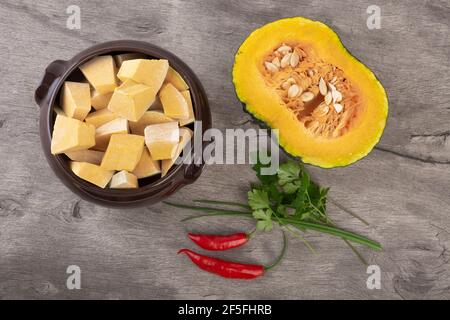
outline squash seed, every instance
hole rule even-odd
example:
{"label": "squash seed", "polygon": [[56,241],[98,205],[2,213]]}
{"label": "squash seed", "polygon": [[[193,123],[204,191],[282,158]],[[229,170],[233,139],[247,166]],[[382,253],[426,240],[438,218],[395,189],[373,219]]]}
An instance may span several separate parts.
{"label": "squash seed", "polygon": [[339,113],[343,110],[344,106],[343,108],[343,105],[336,103],[333,105],[336,112]]}
{"label": "squash seed", "polygon": [[326,95],[324,101],[325,99],[325,102],[328,106],[332,101],[332,94],[330,90]]}
{"label": "squash seed", "polygon": [[266,61],[265,64],[266,69],[271,72],[274,73],[278,71],[278,69],[273,63],[269,62]]}
{"label": "squash seed", "polygon": [[321,76],[319,82],[319,87],[320,93],[324,96],[326,95],[328,90],[327,91],[327,86],[323,78]]}
{"label": "squash seed", "polygon": [[314,94],[312,92],[306,91],[308,92],[304,92],[301,96],[301,98],[303,102],[307,102],[311,101],[314,97]]}
{"label": "squash seed", "polygon": [[317,118],[321,118],[327,115],[330,109],[329,106],[323,103],[321,103],[313,112],[313,116]]}
{"label": "squash seed", "polygon": [[278,48],[277,51],[285,55],[286,54],[292,51],[292,48],[289,46],[283,44],[283,45]]}
{"label": "squash seed", "polygon": [[277,57],[275,57],[272,61],[271,63],[274,64],[278,69],[280,66],[280,59]]}
{"label": "squash seed", "polygon": [[288,90],[288,97],[291,98],[295,97],[299,94],[300,90],[301,89],[297,86],[299,85],[293,84],[295,85],[291,85]]}
{"label": "squash seed", "polygon": [[294,51],[291,55],[290,60],[290,64],[292,68],[293,66],[293,68],[297,66],[299,62],[300,57],[299,57],[298,53]]}
{"label": "squash seed", "polygon": [[312,69],[308,69],[307,73],[309,77],[312,77],[314,75],[314,71]]}
{"label": "squash seed", "polygon": [[288,66],[290,62],[291,57],[291,53],[287,53],[281,60],[281,63],[280,64],[282,68],[284,68]]}
{"label": "squash seed", "polygon": [[339,91],[335,90],[337,91],[333,91],[332,94],[334,102],[340,102],[342,99],[342,95]]}

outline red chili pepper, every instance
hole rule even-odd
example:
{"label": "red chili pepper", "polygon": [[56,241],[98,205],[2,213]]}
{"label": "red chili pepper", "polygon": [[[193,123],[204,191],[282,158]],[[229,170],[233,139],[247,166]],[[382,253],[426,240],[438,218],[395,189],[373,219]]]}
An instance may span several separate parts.
{"label": "red chili pepper", "polygon": [[204,270],[221,276],[226,278],[243,279],[253,279],[263,275],[265,271],[267,271],[277,265],[283,259],[287,246],[287,239],[285,234],[283,231],[283,247],[281,253],[273,264],[269,266],[250,264],[245,264],[227,261],[216,258],[203,255],[187,249],[180,249],[177,254],[184,253],[200,268]]}
{"label": "red chili pepper", "polygon": [[263,265],[244,264],[226,261],[220,259],[199,254],[188,249],[182,249],[177,253],[184,253],[200,268],[204,270],[221,276],[226,278],[243,279],[252,279],[263,275],[265,269]]}
{"label": "red chili pepper", "polygon": [[248,242],[250,237],[245,233],[241,232],[228,235],[219,235],[197,234],[189,233],[188,236],[192,241],[202,248],[208,250],[218,251],[222,251],[238,247],[243,245]]}

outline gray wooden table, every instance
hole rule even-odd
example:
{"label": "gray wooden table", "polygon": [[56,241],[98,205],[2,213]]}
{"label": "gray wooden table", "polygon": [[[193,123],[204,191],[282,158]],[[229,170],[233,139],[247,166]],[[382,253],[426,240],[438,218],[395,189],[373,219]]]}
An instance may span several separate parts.
{"label": "gray wooden table", "polygon": [[[0,2],[0,68],[3,86],[0,97],[0,298],[10,298],[191,299],[216,298],[259,299],[315,299],[322,298],[369,299],[450,298],[450,89],[450,4],[448,0],[418,1],[268,1],[113,1],[38,1],[5,1]],[[323,21],[336,30],[349,50],[374,71],[386,88],[390,102],[390,112],[386,130],[378,146],[368,157],[349,167],[329,170],[309,167],[314,179],[331,189],[330,195],[334,201],[356,212],[370,222],[369,228],[330,203],[329,212],[341,225],[382,242],[384,250],[377,253],[361,248],[368,261],[381,268],[381,290],[366,288],[367,271],[343,242],[331,237],[310,232],[307,236],[318,252],[314,256],[297,238],[291,238],[287,259],[269,275],[252,282],[229,281],[198,271],[186,258],[176,255],[177,248],[194,246],[185,238],[187,230],[221,232],[251,229],[251,223],[221,218],[183,224],[178,221],[192,213],[160,204],[140,209],[117,210],[100,207],[79,199],[63,186],[50,169],[41,151],[38,129],[38,108],[33,101],[33,93],[46,65],[56,59],[69,59],[79,51],[97,43],[118,39],[136,39],[151,42],[172,51],[192,67],[204,84],[211,104],[214,126],[220,129],[239,127],[247,118],[235,96],[230,77],[234,54],[240,44],[252,30],[270,21],[293,15],[300,15]],[[207,168],[198,181],[172,196],[173,201],[187,201],[193,198],[207,196],[238,201],[245,201],[248,184],[254,177],[249,165],[215,165]],[[280,233],[259,234],[248,246],[222,254],[227,258],[262,263],[272,261],[280,247]],[[81,30],[66,29],[66,7],[77,3],[81,9]],[[81,290],[66,289],[66,267],[77,264],[81,269]],[[381,29],[368,30],[366,7],[376,3],[381,9]]]}

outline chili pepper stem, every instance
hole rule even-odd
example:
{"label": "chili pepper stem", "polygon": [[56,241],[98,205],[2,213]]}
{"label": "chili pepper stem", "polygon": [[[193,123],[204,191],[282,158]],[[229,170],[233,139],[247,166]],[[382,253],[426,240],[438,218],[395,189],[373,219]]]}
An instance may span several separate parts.
{"label": "chili pepper stem", "polygon": [[253,230],[248,233],[247,232],[247,237],[249,241],[256,233],[256,228],[253,229]]}
{"label": "chili pepper stem", "polygon": [[284,257],[287,247],[287,239],[286,235],[284,231],[282,231],[283,237],[283,245],[282,250],[280,254],[277,258],[271,265],[267,266],[265,266],[264,270],[267,271],[268,271],[276,266],[281,262]]}

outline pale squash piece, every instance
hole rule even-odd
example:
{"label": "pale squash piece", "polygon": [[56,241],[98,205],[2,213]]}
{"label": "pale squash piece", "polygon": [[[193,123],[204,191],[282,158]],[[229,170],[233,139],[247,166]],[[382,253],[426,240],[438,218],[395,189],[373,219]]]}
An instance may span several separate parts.
{"label": "pale squash piece", "polygon": [[76,151],[72,151],[66,152],[65,153],[71,160],[81,162],[87,162],[93,164],[100,165],[104,154],[104,152],[92,150],[80,150]]}
{"label": "pale squash piece", "polygon": [[180,126],[184,126],[194,122],[195,121],[195,117],[193,109],[192,99],[191,98],[190,91],[188,90],[184,90],[186,91],[182,91],[181,93],[187,102],[188,106],[189,115],[188,119],[181,119],[179,120]]}
{"label": "pale squash piece", "polygon": [[176,119],[183,119],[187,120],[189,117],[189,109],[188,104],[186,100],[183,96],[170,82],[164,85],[159,93],[159,97],[163,106],[164,112],[167,116]]}
{"label": "pale squash piece", "polygon": [[127,80],[119,87],[115,90],[107,108],[118,115],[131,121],[138,121],[155,100],[155,96],[152,89],[145,85],[137,83],[131,80]]}
{"label": "pale squash piece", "polygon": [[102,94],[97,91],[94,89],[92,90],[91,91],[91,104],[94,109],[99,110],[106,108],[112,96],[113,92],[104,93]]}
{"label": "pale squash piece", "polygon": [[128,121],[123,118],[118,118],[104,124],[96,129],[95,139],[96,143],[93,149],[103,151],[107,149],[110,139],[111,135],[115,134],[124,133],[129,133]]}
{"label": "pale squash piece", "polygon": [[189,88],[187,84],[178,72],[173,69],[173,68],[169,66],[169,67],[164,83],[170,83],[175,86],[176,89],[180,91],[188,90]]}
{"label": "pale squash piece", "polygon": [[70,167],[74,174],[83,179],[93,184],[98,186],[104,189],[111,179],[115,171],[106,170],[97,165],[85,162],[70,161]]}
{"label": "pale squash piece", "polygon": [[58,154],[70,151],[74,151],[78,150],[87,149],[95,145],[95,128],[94,126],[72,118],[61,115],[57,115],[54,124],[51,145],[51,154]]}
{"label": "pale squash piece", "polygon": [[79,67],[82,72],[91,85],[93,86],[98,93],[102,94],[112,92],[117,87],[116,70],[115,64],[112,56],[107,55],[105,56],[99,56],[92,59],[85,63]]}
{"label": "pale squash piece", "polygon": [[82,121],[87,115],[90,111],[91,107],[90,94],[90,88],[89,84],[85,83],[77,82],[65,81],[60,95],[60,105],[66,116],[77,119]]}
{"label": "pale squash piece", "polygon": [[85,118],[85,122],[89,123],[93,125],[97,128],[115,119],[119,118],[119,116],[108,109],[101,109],[99,110],[91,113]]}
{"label": "pale squash piece", "polygon": [[138,135],[126,134],[113,134],[110,139],[109,145],[102,160],[101,167],[108,170],[126,170],[130,172],[134,170],[142,155],[144,148],[144,137]]}
{"label": "pale squash piece", "polygon": [[161,177],[164,177],[175,162],[182,152],[184,148],[188,143],[192,139],[193,133],[189,128],[187,128],[181,127],[183,128],[179,128],[180,136],[179,142],[175,153],[172,159],[162,160],[161,163]]}
{"label": "pale squash piece", "polygon": [[176,151],[177,146],[179,141],[179,131],[178,122],[172,120],[172,122],[150,125],[146,127],[144,131],[145,135],[145,143],[148,148],[150,152],[151,157],[155,160],[172,159]]}
{"label": "pale squash piece", "polygon": [[154,160],[152,158],[147,148],[144,148],[141,158],[134,170],[131,172],[139,179],[149,177],[161,173],[161,168],[160,161]]}
{"label": "pale squash piece", "polygon": [[124,53],[126,54],[122,54],[114,55],[115,64],[119,69],[124,61],[125,61],[137,59],[146,59],[147,57],[147,55],[140,53]]}
{"label": "pale squash piece", "polygon": [[136,82],[146,85],[152,90],[154,97],[160,89],[163,83],[168,71],[169,65],[167,60],[163,59],[158,60],[154,59],[135,59],[133,60],[124,61],[121,66],[117,75],[117,76],[121,81],[125,81],[130,79]]}
{"label": "pale squash piece", "polygon": [[115,174],[113,176],[110,183],[110,188],[123,189],[133,188],[137,188],[138,187],[138,183],[137,178],[134,174],[130,173],[125,170],[121,170],[123,171],[118,172]]}
{"label": "pale squash piece", "polygon": [[144,113],[144,115],[136,122],[130,121],[129,124],[131,133],[139,135],[144,135],[144,129],[149,125],[170,122],[175,121],[169,117],[168,117],[163,113],[159,111],[148,111]]}

